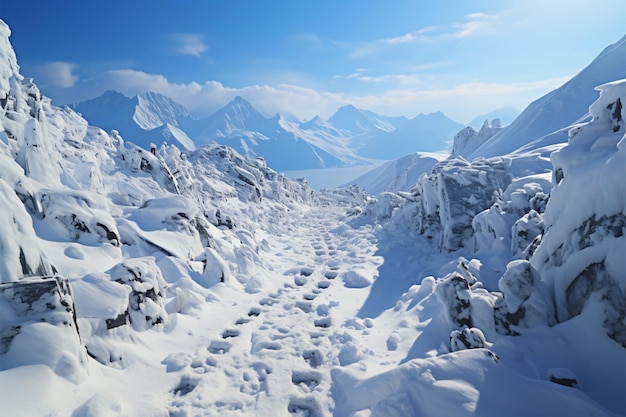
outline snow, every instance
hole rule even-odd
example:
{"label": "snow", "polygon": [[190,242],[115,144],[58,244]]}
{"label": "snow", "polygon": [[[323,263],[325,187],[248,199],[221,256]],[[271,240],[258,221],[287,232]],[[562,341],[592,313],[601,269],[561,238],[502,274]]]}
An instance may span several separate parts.
{"label": "snow", "polygon": [[337,188],[342,186],[356,184],[361,185],[356,178],[376,168],[385,163],[384,161],[379,161],[350,167],[301,170],[285,171],[284,174],[291,179],[296,179],[301,178],[305,179],[310,187],[317,190],[328,188]]}
{"label": "snow", "polygon": [[339,189],[312,190],[305,180],[292,180],[268,167],[265,160],[249,158],[226,146],[213,144],[189,150],[165,144],[151,150],[139,147],[129,138],[91,126],[72,110],[53,107],[32,82],[21,77],[4,22],[0,25],[0,90],[6,101],[0,108],[0,231],[0,400],[3,414],[37,416],[194,415],[377,416],[437,415],[480,416],[625,415],[626,279],[622,259],[626,252],[625,125],[621,103],[626,102],[626,80],[616,79],[599,87],[587,121],[559,126],[567,141],[509,152],[506,145],[489,158],[468,160],[459,155],[412,154],[358,180],[376,196],[357,185]]}
{"label": "snow", "polygon": [[396,160],[388,162],[381,166],[376,168],[345,184],[355,184],[360,186],[371,195],[376,195],[386,191],[410,191],[415,185],[422,174],[426,174],[430,172],[436,163],[448,158],[448,153],[430,153],[420,152],[403,157]]}

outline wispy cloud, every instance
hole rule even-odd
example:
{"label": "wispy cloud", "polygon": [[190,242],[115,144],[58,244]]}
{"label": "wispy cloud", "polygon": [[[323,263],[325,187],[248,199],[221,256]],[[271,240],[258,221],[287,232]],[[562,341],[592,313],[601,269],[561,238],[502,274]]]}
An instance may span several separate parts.
{"label": "wispy cloud", "polygon": [[484,13],[471,13],[464,16],[462,20],[445,25],[435,26],[425,26],[415,31],[406,33],[399,36],[379,39],[375,41],[358,45],[352,49],[349,56],[354,59],[362,58],[374,54],[378,51],[397,46],[446,40],[451,40],[465,38],[482,33],[490,29],[497,20],[497,16]]}
{"label": "wispy cloud", "polygon": [[307,33],[297,33],[287,37],[286,41],[292,43],[299,45],[304,45],[308,46],[315,45],[319,45],[322,43],[322,39],[317,35],[313,33]]}
{"label": "wispy cloud", "polygon": [[369,71],[365,69],[356,69],[353,73],[346,75],[334,75],[333,78],[339,80],[356,80],[367,83],[392,83],[399,84],[403,86],[416,85],[422,83],[422,78],[415,74],[388,74],[374,75],[368,74]]}
{"label": "wispy cloud", "polygon": [[57,61],[53,62],[50,62],[38,65],[35,69],[35,80],[43,85],[51,85],[56,87],[67,88],[73,87],[75,85],[79,78],[74,72],[78,65],[72,63]]}
{"label": "wispy cloud", "polygon": [[179,33],[171,35],[172,40],[176,43],[175,50],[179,54],[198,57],[202,55],[208,48],[208,47],[204,41],[202,35],[196,34],[190,34]]}

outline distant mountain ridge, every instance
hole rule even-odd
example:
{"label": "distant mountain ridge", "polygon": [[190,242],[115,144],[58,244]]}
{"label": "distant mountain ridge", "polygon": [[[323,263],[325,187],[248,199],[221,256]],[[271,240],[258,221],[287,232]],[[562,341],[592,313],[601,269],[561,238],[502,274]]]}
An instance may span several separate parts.
{"label": "distant mountain ridge", "polygon": [[421,114],[414,118],[384,116],[349,105],[341,107],[327,121],[317,116],[307,122],[295,122],[287,120],[278,114],[273,117],[266,117],[243,98],[238,96],[210,116],[203,118],[193,118],[184,106],[161,94],[149,92],[130,98],[116,91],[108,91],[99,97],[71,105],[72,109],[80,113],[92,124],[109,131],[118,130],[125,139],[145,148],[163,143],[174,144],[182,149],[191,150],[198,146],[215,143],[231,146],[246,156],[264,158],[271,167],[279,171],[349,166],[363,163],[370,159],[393,159],[418,151],[439,151],[448,148],[455,133],[464,126],[440,112]]}

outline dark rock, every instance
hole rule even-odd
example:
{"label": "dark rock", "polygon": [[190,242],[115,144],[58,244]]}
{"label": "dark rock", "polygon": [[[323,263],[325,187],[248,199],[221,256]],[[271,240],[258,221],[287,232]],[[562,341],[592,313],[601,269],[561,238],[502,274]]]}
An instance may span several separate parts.
{"label": "dark rock", "polygon": [[486,347],[487,343],[483,332],[477,328],[463,328],[465,329],[452,331],[450,335],[450,344],[452,352],[468,349],[482,348]]}

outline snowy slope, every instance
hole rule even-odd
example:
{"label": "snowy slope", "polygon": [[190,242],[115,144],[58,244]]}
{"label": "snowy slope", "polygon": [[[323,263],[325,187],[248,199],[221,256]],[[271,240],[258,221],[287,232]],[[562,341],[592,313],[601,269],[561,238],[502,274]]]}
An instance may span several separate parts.
{"label": "snowy slope", "polygon": [[594,88],[607,82],[626,77],[626,65],[624,65],[624,56],[626,56],[626,36],[613,44],[607,47],[585,68],[564,85],[532,103],[504,130],[467,156],[470,159],[478,157],[488,157],[509,153],[535,140],[534,148],[567,141],[567,132],[549,137],[542,141],[542,137],[570,125],[586,115],[589,107],[596,99]]}
{"label": "snowy slope", "polygon": [[372,195],[376,195],[388,191],[410,191],[415,185],[422,174],[429,174],[436,163],[446,159],[449,155],[446,153],[415,153],[396,160],[388,162],[353,180],[348,184],[355,184],[361,187],[367,192]]}
{"label": "snowy slope", "polygon": [[159,146],[151,151],[88,123],[70,108],[58,109],[20,74],[6,24],[0,22],[0,200],[4,215],[0,219],[0,397],[3,416],[251,416],[482,416],[625,415],[625,273],[619,261],[623,253],[626,211],[624,111],[626,80],[600,86],[600,98],[591,108],[592,121],[569,128],[569,143],[547,158],[545,149],[470,161],[458,157],[438,162],[407,192],[386,192],[373,199],[358,186],[317,192],[270,169],[263,160],[248,158],[223,145],[209,145],[189,152],[174,146]]}
{"label": "snowy slope", "polygon": [[[563,415],[623,415],[626,411],[623,394],[626,384],[623,371],[626,364],[626,307],[624,303],[626,276],[618,258],[625,253],[626,203],[624,144],[626,140],[622,102],[626,99],[626,79],[598,87],[601,96],[589,109],[592,121],[569,127],[569,142],[552,153],[553,172],[542,173],[541,150],[534,156],[513,154],[470,162],[455,157],[436,165],[429,175],[423,175],[410,193],[385,193],[363,211],[367,217],[379,222],[387,237],[408,230],[412,237],[410,254],[422,253],[414,264],[425,278],[406,293],[387,280],[377,303],[364,304],[364,314],[378,314],[390,321],[404,319],[407,328],[418,327],[417,336],[398,328],[386,342],[397,349],[404,343],[412,344],[400,367],[370,374],[338,369],[332,374],[337,390],[335,398],[339,416],[368,408],[372,415],[434,415],[443,411],[449,415]],[[441,268],[445,256],[433,257],[433,243],[450,254],[450,263]],[[530,175],[515,176],[514,164],[525,166]],[[406,263],[388,268],[403,278]],[[504,401],[509,391],[516,399],[527,398],[530,402]],[[388,309],[376,305],[386,298]],[[559,390],[548,381],[568,387]],[[453,403],[450,394],[465,406]]]}

